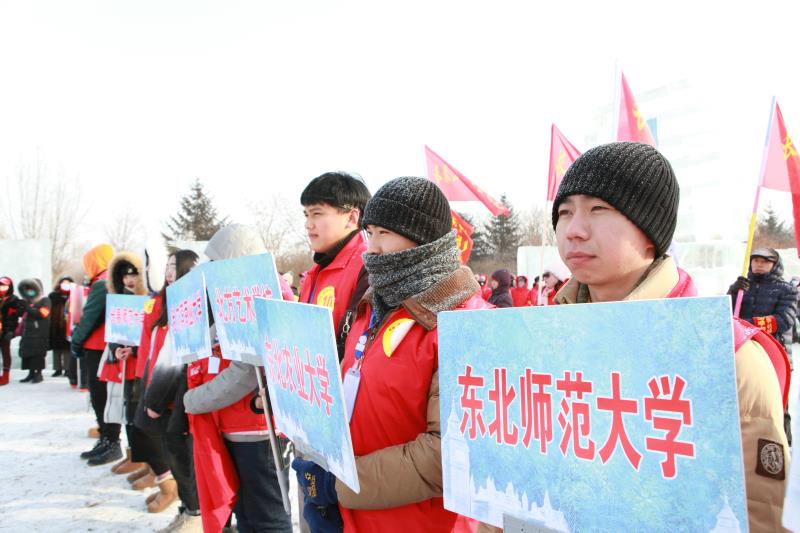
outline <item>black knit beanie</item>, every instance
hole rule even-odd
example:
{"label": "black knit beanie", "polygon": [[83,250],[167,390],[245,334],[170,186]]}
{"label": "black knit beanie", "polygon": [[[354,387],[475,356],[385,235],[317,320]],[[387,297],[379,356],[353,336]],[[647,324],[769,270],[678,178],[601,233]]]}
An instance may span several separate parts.
{"label": "black knit beanie", "polygon": [[579,194],[600,198],[621,212],[643,232],[655,246],[657,257],[664,254],[671,243],[676,226],[679,197],[679,187],[671,165],[661,153],[650,145],[632,142],[616,142],[598,146],[587,151],[576,159],[565,174],[557,192],[553,205],[552,217],[553,227],[557,225],[559,206],[567,196]]}
{"label": "black knit beanie", "polygon": [[381,187],[367,203],[362,221],[362,226],[375,225],[383,227],[406,237],[420,245],[430,243],[442,237],[450,231],[452,224],[452,217],[448,200],[434,182],[420,177],[400,177],[392,180]]}

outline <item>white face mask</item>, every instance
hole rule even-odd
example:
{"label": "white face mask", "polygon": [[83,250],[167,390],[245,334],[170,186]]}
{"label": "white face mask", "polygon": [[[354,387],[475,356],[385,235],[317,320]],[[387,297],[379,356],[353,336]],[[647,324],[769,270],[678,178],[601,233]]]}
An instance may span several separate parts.
{"label": "white face mask", "polygon": [[60,285],[61,290],[65,292],[69,292],[71,290],[72,284],[71,282],[67,281],[63,281]]}

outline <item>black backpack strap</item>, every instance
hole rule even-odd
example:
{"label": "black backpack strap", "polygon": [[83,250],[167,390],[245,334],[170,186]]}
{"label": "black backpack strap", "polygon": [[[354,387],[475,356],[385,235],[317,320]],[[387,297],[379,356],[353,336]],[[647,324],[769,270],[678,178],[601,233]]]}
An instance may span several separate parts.
{"label": "black backpack strap", "polygon": [[337,328],[337,349],[340,363],[344,356],[346,340],[351,326],[356,314],[358,305],[369,285],[368,280],[368,275],[365,268],[362,266],[359,272],[355,288],[344,314]]}

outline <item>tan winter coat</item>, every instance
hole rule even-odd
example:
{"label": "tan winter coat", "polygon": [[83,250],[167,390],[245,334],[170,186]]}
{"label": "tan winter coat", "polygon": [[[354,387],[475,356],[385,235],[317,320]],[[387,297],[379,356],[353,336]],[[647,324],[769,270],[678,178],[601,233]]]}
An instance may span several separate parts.
{"label": "tan winter coat", "polygon": [[[789,471],[789,450],[783,426],[783,409],[780,389],[775,371],[765,351],[755,341],[748,341],[735,353],[735,365],[738,393],[749,523],[751,533],[788,531],[782,527],[782,514],[786,480],[779,480],[757,473],[759,462],[759,438],[782,444],[785,473]],[[655,265],[644,280],[624,300],[644,300],[666,298],[678,281],[678,270],[673,259],[669,257]],[[556,294],[556,301],[560,304],[572,304],[578,301],[579,282],[573,278]],[[495,532],[503,530],[482,523],[478,532]]]}

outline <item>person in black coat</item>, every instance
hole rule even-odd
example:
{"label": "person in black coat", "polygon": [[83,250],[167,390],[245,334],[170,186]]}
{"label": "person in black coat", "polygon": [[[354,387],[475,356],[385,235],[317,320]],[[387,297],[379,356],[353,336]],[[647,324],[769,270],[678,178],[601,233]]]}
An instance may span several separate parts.
{"label": "person in black coat", "polygon": [[18,289],[25,303],[22,334],[20,343],[19,354],[22,359],[22,369],[29,371],[28,376],[20,381],[25,382],[40,383],[43,379],[41,373],[45,365],[45,358],[50,344],[50,324],[51,304],[49,298],[43,296],[43,288],[41,282],[37,279],[26,279],[20,282]]}
{"label": "person in black coat", "polygon": [[[744,291],[739,317],[753,324],[778,340],[784,348],[791,362],[793,329],[797,313],[797,288],[783,279],[783,266],[781,257],[774,248],[762,248],[752,252],[750,258],[750,266],[747,278],[739,277],[729,289],[734,308],[739,289]],[[784,427],[789,445],[792,445],[791,422],[790,416],[787,410],[784,419]]]}
{"label": "person in black coat", "polygon": [[777,251],[771,248],[762,248],[752,252],[750,258],[750,266],[747,278],[739,277],[729,290],[734,306],[739,288],[744,291],[739,317],[755,325],[778,340],[790,356],[791,354],[792,330],[797,312],[797,289],[790,283],[783,279],[783,262]]}
{"label": "person in black coat", "polygon": [[494,305],[498,308],[504,308],[513,307],[513,300],[510,293],[511,281],[511,275],[509,271],[505,269],[501,269],[494,272],[491,277],[490,284],[492,288],[492,293],[488,300],[489,303]]}
{"label": "person in black coat", "polygon": [[19,321],[23,313],[24,303],[18,296],[14,294],[14,284],[10,277],[4,276],[0,278],[0,353],[2,353],[2,374],[0,377],[0,386],[8,384],[10,375],[11,363],[11,352],[10,343],[15,334]]}
{"label": "person in black coat", "polygon": [[66,304],[69,298],[70,290],[74,280],[68,276],[63,276],[57,282],[53,290],[48,296],[52,304],[50,326],[50,348],[53,353],[53,377],[57,377],[63,374],[69,378],[70,384],[77,385],[77,360],[71,357],[70,348],[70,343],[67,338]]}

